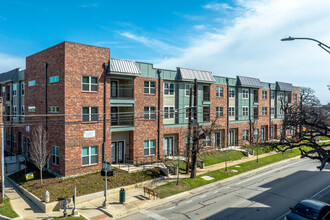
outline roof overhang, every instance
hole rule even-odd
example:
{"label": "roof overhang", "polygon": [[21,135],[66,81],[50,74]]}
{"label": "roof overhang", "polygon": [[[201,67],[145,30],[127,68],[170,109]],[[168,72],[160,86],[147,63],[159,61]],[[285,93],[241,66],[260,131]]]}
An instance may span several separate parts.
{"label": "roof overhang", "polygon": [[214,77],[213,78],[212,72],[206,71],[189,69],[178,67],[178,71],[179,75],[178,79],[184,81],[188,81],[190,82],[194,80],[195,79],[197,79],[198,82],[211,83],[217,82],[216,81]]}
{"label": "roof overhang", "polygon": [[291,83],[277,82],[276,83],[276,90],[287,91],[295,91],[295,90],[292,84]]}
{"label": "roof overhang", "polygon": [[246,87],[257,88],[261,88],[263,87],[259,79],[257,78],[248,77],[244,76],[237,76],[237,86]]}

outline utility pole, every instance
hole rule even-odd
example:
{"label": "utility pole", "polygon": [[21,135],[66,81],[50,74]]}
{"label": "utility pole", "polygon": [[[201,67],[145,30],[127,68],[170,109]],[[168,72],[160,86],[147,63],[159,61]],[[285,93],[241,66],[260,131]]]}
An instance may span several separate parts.
{"label": "utility pole", "polygon": [[197,77],[194,81],[194,120],[196,120],[196,123],[193,128],[194,128],[193,137],[193,142],[192,159],[192,163],[191,178],[195,178],[196,176],[197,155],[198,142],[199,138],[198,140],[197,121],[198,121],[197,117],[198,97],[198,92]]}
{"label": "utility pole", "polygon": [[3,100],[4,99],[0,98],[0,119],[1,133],[0,137],[1,136],[1,170],[1,187],[2,187],[0,199],[0,203],[2,203],[5,197],[5,184],[4,175],[5,177],[4,168],[4,130],[3,115],[2,108],[3,102],[2,104]]}
{"label": "utility pole", "polygon": [[191,148],[190,150],[191,142],[191,126],[192,110],[192,94],[193,90],[194,89],[190,88],[190,94],[189,107],[189,111],[188,128],[188,138],[186,150],[187,150],[187,161],[186,170],[186,174],[189,174],[190,164],[190,152]]}

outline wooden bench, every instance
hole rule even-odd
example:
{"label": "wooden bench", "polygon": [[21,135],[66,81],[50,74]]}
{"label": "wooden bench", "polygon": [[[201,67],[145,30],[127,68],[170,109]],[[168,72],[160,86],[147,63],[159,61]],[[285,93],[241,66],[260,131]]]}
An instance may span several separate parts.
{"label": "wooden bench", "polygon": [[158,197],[158,193],[153,189],[147,187],[143,187],[144,191],[144,195],[145,197],[145,193],[149,194],[149,199],[151,194],[152,196],[153,194],[155,200],[155,197]]}

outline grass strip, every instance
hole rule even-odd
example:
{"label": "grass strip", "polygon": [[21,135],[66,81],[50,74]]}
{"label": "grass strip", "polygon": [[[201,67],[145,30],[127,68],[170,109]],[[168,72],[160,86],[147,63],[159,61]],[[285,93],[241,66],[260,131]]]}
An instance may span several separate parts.
{"label": "grass strip", "polygon": [[247,157],[240,151],[227,151],[227,156],[226,154],[225,156],[226,152],[222,151],[223,152],[218,152],[214,154],[210,153],[199,157],[198,159],[204,161],[205,166],[208,166],[224,162],[226,161],[226,157],[227,157],[227,161],[231,161],[238,160],[244,157]]}
{"label": "grass strip", "polygon": [[[156,190],[160,198],[164,198],[173,195],[186,191],[205,185],[210,183],[228,178],[245,172],[277,162],[286,159],[301,155],[299,149],[293,149],[295,150],[288,151],[284,153],[280,153],[261,158],[260,157],[259,162],[255,160],[243,163],[228,167],[226,172],[224,168],[217,170],[208,172],[198,176],[194,179],[186,178],[188,179],[183,179],[179,181],[179,185],[176,185],[176,181],[170,182],[164,185],[157,187]],[[215,178],[212,180],[205,180],[201,177],[208,176]]]}
{"label": "grass strip", "polygon": [[15,218],[18,217],[17,213],[14,211],[10,203],[10,199],[9,198],[5,198],[5,201],[4,199],[3,204],[0,204],[0,214],[7,217],[11,218]]}
{"label": "grass strip", "polygon": [[66,217],[53,218],[52,220],[63,220],[61,219],[70,220],[85,220],[87,219],[81,216],[80,217],[68,216]]}

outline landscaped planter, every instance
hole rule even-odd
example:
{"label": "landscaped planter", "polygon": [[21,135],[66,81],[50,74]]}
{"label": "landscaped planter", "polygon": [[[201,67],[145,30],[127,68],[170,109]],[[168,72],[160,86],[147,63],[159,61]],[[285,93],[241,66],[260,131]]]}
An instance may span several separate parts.
{"label": "landscaped planter", "polygon": [[[20,191],[26,196],[34,203],[45,213],[56,211],[63,208],[63,204],[64,200],[56,201],[48,203],[46,203],[34,195],[18,184],[9,178],[6,177],[9,182],[10,182]],[[115,192],[115,193],[119,192],[120,189],[123,188],[127,191],[131,189],[139,188],[145,186],[149,186],[155,179],[151,180],[150,180],[130,185],[116,188],[114,188],[107,190],[108,195],[110,195],[110,192]],[[78,205],[92,200],[96,198],[104,197],[104,191],[94,193],[90,194],[76,197],[76,205]],[[166,179],[166,177],[160,177],[155,180],[157,180],[161,181]],[[72,205],[72,198],[68,198],[69,200],[69,204]]]}

